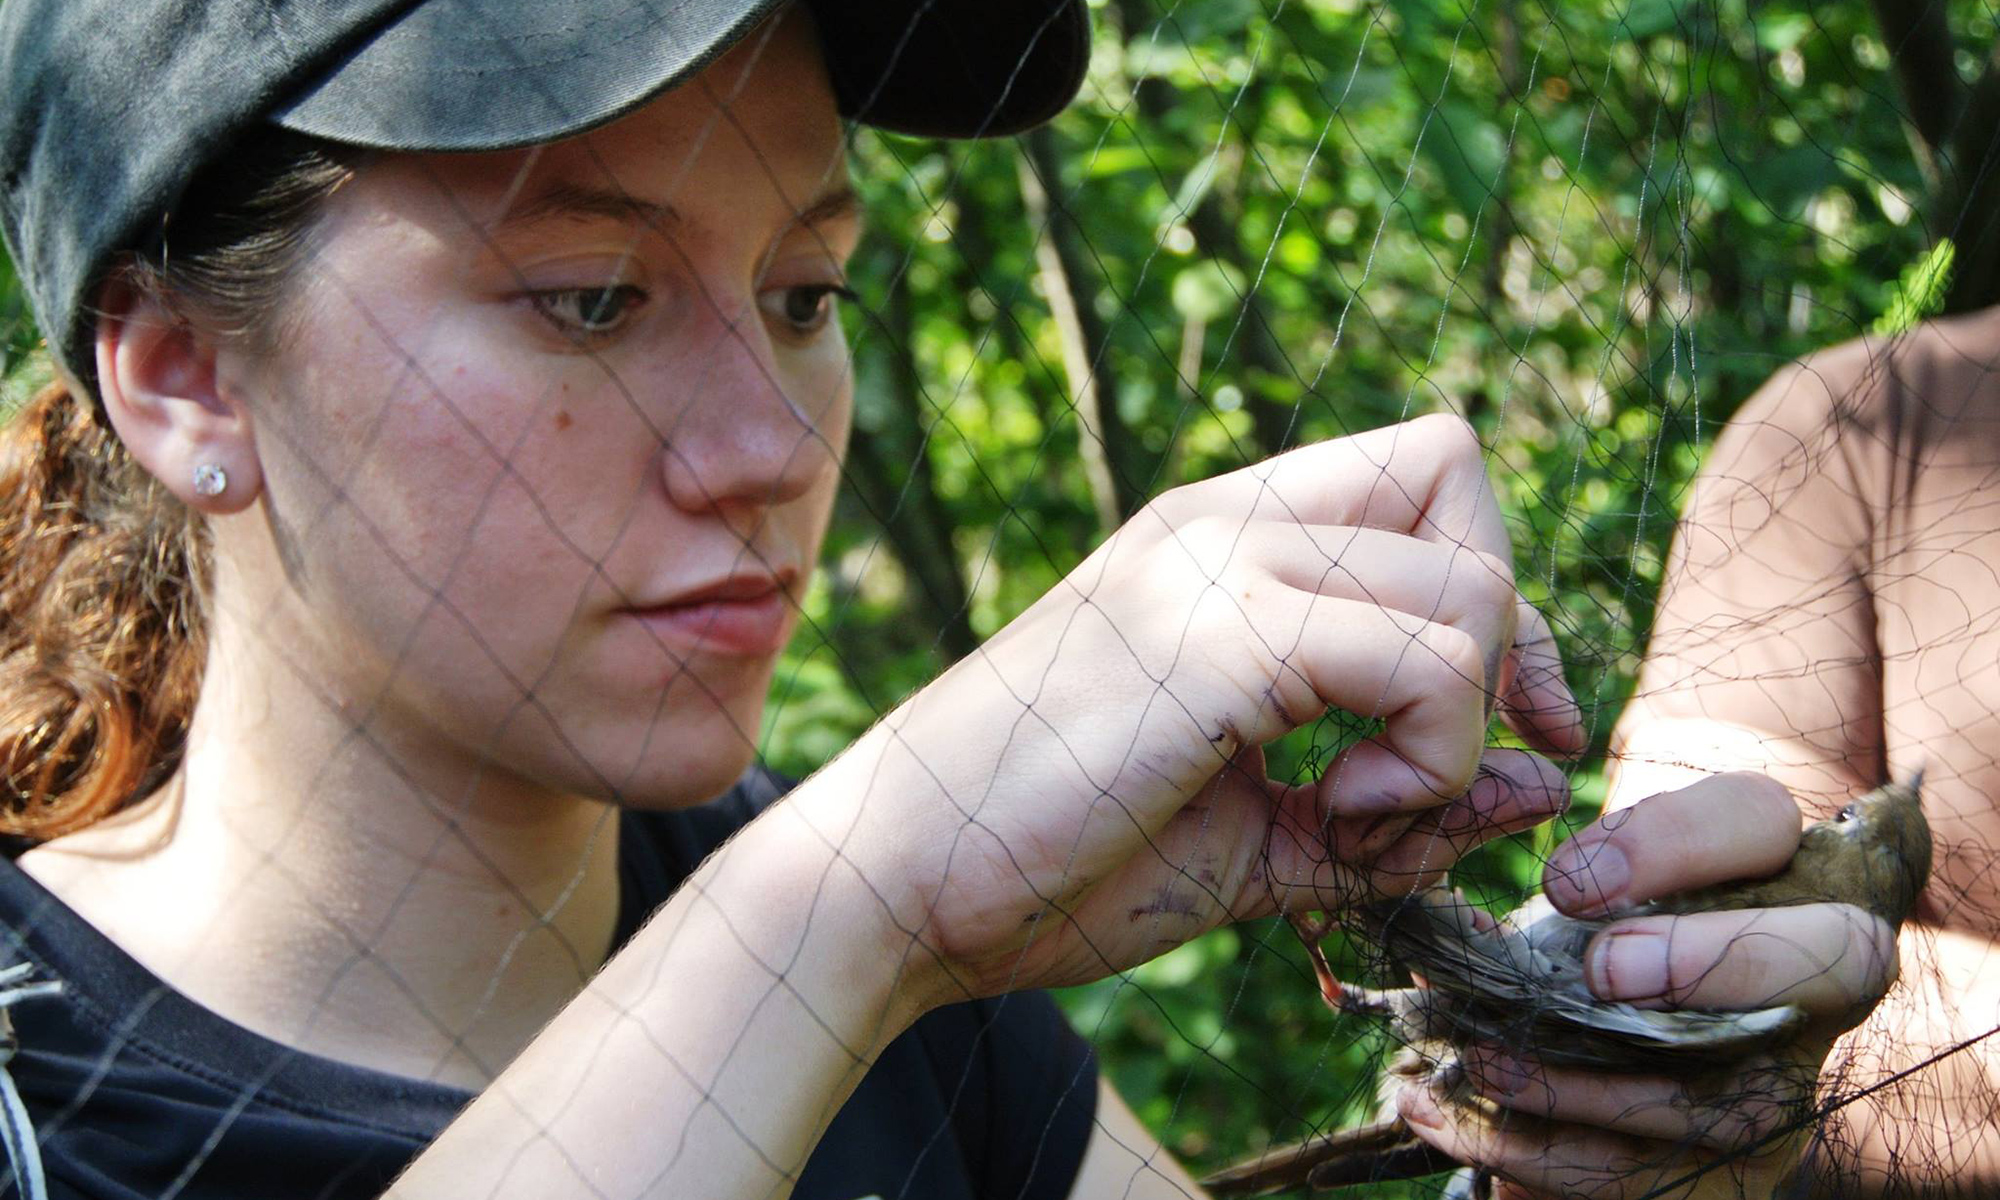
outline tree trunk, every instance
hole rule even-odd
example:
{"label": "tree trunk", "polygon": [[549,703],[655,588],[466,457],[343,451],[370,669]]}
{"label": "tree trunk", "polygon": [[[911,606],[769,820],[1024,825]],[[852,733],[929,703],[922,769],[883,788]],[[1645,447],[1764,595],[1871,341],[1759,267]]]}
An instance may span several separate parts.
{"label": "tree trunk", "polygon": [[1951,161],[1939,214],[1939,233],[1952,239],[1955,247],[1952,281],[1944,308],[1949,313],[1965,312],[2000,302],[2000,46],[1996,46],[1980,79],[1965,102],[1951,145]]}
{"label": "tree trunk", "polygon": [[1020,186],[1036,242],[1038,269],[1060,337],[1071,402],[1079,424],[1079,450],[1101,529],[1108,534],[1144,501],[1132,438],[1117,412],[1107,358],[1108,330],[1082,286],[1097,273],[1090,268],[1087,248],[1070,210],[1053,197],[1060,188],[1059,155],[1048,127],[1044,127],[1021,137]]}
{"label": "tree trunk", "polygon": [[1905,119],[1932,154],[1945,149],[1958,122],[1964,97],[1955,62],[1956,47],[1947,23],[1944,0],[1870,0],[1903,99]]}
{"label": "tree trunk", "polygon": [[[1275,333],[1265,303],[1254,290],[1244,296],[1241,311],[1217,355],[1225,360],[1233,349],[1249,377],[1242,381],[1255,444],[1244,457],[1250,462],[1288,447],[1295,431],[1297,404],[1274,400],[1268,387],[1257,385],[1259,377],[1271,380],[1291,379],[1304,383]],[[1232,268],[1240,279],[1255,281],[1261,256],[1246,255],[1233,220],[1225,210],[1222,188],[1210,187],[1184,219],[1200,254]],[[1140,121],[1164,129],[1179,100],[1176,92],[1156,77],[1134,81],[1133,91]],[[1122,34],[1128,43],[1152,37],[1155,19],[1145,0],[1119,0],[1117,6]],[[1187,385],[1198,394],[1200,379],[1191,377]],[[1249,106],[1247,94],[1238,111]]]}
{"label": "tree trunk", "polygon": [[954,197],[959,219],[952,229],[951,243],[957,261],[952,275],[962,295],[971,296],[976,290],[990,296],[996,311],[991,323],[1000,359],[1020,364],[1023,369],[1022,387],[1043,429],[1050,429],[1061,420],[1059,412],[1064,406],[1064,383],[1054,370],[1047,368],[1029,344],[1029,335],[1022,325],[1020,299],[1028,284],[1023,276],[994,277],[993,272],[1000,256],[993,230],[1004,227],[1010,235],[1020,232],[1021,218],[1011,208],[1001,215],[990,212],[962,157],[955,160],[954,170],[959,182]]}
{"label": "tree trunk", "polygon": [[1933,190],[1929,209],[1933,236],[1954,243],[1953,277],[1943,306],[1946,313],[1965,312],[2000,302],[2000,46],[1995,47],[1978,82],[1968,89],[1957,72],[1955,43],[1947,23],[1944,0],[1871,0],[1871,6],[1888,52],[1917,160]]}
{"label": "tree trunk", "polygon": [[949,665],[976,649],[979,641],[969,622],[970,599],[952,538],[953,520],[936,492],[926,446],[929,427],[911,352],[911,319],[907,294],[901,286],[892,288],[881,314],[881,326],[889,339],[888,394],[897,412],[880,437],[858,430],[849,448],[847,477],[867,509],[878,520],[893,552],[908,570],[920,596],[924,627],[936,630],[936,644]]}
{"label": "tree trunk", "polygon": [[[1484,213],[1486,252],[1481,267],[1481,293],[1487,326],[1497,333],[1509,325],[1502,319],[1508,304],[1505,288],[1507,256],[1518,231],[1511,205],[1511,178],[1516,155],[1514,135],[1510,130]],[[1493,25],[1493,55],[1505,102],[1517,112],[1527,103],[1525,70],[1522,66],[1518,0],[1498,0]],[[1486,350],[1482,384],[1459,399],[1460,415],[1475,424],[1484,421],[1496,407],[1493,386],[1497,382],[1504,393],[1511,389],[1520,357],[1504,337],[1495,337]]]}
{"label": "tree trunk", "polygon": [[[1257,444],[1246,457],[1253,460],[1288,448],[1295,430],[1297,405],[1273,400],[1268,386],[1258,386],[1258,377],[1276,381],[1288,378],[1304,382],[1276,337],[1263,299],[1252,289],[1242,298],[1240,314],[1218,354],[1226,357],[1233,348],[1250,377],[1243,389]],[[1223,210],[1220,196],[1212,189],[1187,217],[1188,228],[1194,237],[1198,251],[1235,269],[1239,278],[1255,281],[1259,263],[1246,261],[1235,226]]]}

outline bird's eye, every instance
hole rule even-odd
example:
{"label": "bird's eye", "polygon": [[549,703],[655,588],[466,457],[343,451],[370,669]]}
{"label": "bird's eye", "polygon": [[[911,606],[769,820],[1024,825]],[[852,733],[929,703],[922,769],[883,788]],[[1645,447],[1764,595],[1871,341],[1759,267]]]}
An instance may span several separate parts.
{"label": "bird's eye", "polygon": [[1858,818],[1858,804],[1850,803],[1843,808],[1835,815],[1834,820],[1842,823]]}

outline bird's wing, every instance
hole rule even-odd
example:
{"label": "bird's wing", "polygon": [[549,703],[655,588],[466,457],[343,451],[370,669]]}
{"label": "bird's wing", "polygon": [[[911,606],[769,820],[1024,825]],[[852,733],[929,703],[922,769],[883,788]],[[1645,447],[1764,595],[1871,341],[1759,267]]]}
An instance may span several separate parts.
{"label": "bird's wing", "polygon": [[1526,926],[1476,927],[1463,900],[1436,890],[1378,910],[1377,929],[1391,955],[1423,977],[1429,988],[1399,994],[1398,1032],[1407,1039],[1436,1038],[1460,1045],[1475,1041],[1508,1047],[1549,1065],[1685,1075],[1786,1040],[1800,1028],[1805,1014],[1792,1005],[1743,1012],[1657,1011],[1595,999],[1585,983],[1580,955],[1596,925],[1550,914]]}
{"label": "bird's wing", "polygon": [[1786,1041],[1802,1027],[1806,1015],[1790,1005],[1743,1012],[1655,1011],[1552,992],[1540,997],[1532,1010],[1437,994],[1432,988],[1433,998],[1422,1003],[1425,1010],[1417,1024],[1433,1036],[1505,1047],[1546,1065],[1623,1073],[1687,1076]]}

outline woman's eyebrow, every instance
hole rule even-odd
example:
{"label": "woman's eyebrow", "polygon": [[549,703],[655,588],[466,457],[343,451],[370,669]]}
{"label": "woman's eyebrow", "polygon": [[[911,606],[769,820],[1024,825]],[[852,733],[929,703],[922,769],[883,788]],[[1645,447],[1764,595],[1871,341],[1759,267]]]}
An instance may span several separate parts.
{"label": "woman's eyebrow", "polygon": [[807,227],[842,219],[860,220],[863,214],[863,205],[858,192],[851,187],[843,185],[823,194],[799,210],[793,222],[794,227]]}
{"label": "woman's eyebrow", "polygon": [[[686,225],[684,216],[669,203],[646,200],[618,190],[557,182],[509,208],[497,223],[496,231],[514,230],[552,219],[606,219],[637,224],[658,231]],[[808,227],[843,219],[859,220],[864,209],[857,190],[843,185],[819,196],[799,210],[792,221],[793,227]]]}
{"label": "woman's eyebrow", "polygon": [[684,218],[671,204],[641,199],[620,190],[556,183],[510,208],[498,221],[497,230],[509,230],[530,226],[551,219],[581,219],[598,218],[638,224],[652,230],[664,230],[684,224]]}

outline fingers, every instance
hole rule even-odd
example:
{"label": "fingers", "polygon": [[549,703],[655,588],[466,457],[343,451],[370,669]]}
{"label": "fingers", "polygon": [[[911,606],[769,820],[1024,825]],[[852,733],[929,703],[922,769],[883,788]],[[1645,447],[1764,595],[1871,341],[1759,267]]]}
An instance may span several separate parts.
{"label": "fingers", "polygon": [[1263,849],[1264,868],[1235,908],[1239,919],[1287,911],[1338,910],[1365,899],[1405,893],[1434,883],[1467,852],[1492,839],[1532,827],[1562,812],[1570,799],[1566,780],[1556,765],[1530,752],[1492,749],[1469,790],[1448,805],[1416,815],[1409,828],[1372,860],[1360,856],[1378,818],[1329,819],[1318,795],[1310,788],[1289,788],[1280,796]]}
{"label": "fingers", "polygon": [[[1278,724],[1294,728],[1330,704],[1386,723],[1382,733],[1350,750],[1326,775],[1323,786],[1330,810],[1341,815],[1379,815],[1436,806],[1463,792],[1485,743],[1490,681],[1514,642],[1515,614],[1519,604],[1507,562],[1482,553],[1436,546],[1376,530],[1297,527],[1245,536],[1237,552],[1256,558],[1292,596],[1288,605],[1273,597],[1258,607],[1260,648],[1280,661]],[[1287,611],[1304,600],[1303,625],[1289,625]],[[1257,604],[1255,591],[1246,591],[1237,603]]]}
{"label": "fingers", "polygon": [[1303,606],[1291,645],[1277,646],[1268,639],[1257,650],[1275,657],[1267,695],[1243,698],[1257,707],[1246,714],[1246,736],[1262,741],[1308,722],[1330,705],[1385,722],[1382,733],[1349,749],[1325,774],[1320,785],[1329,811],[1342,816],[1370,816],[1435,806],[1462,794],[1471,781],[1485,743],[1482,647],[1466,630],[1362,602],[1315,596]]}
{"label": "fingers", "polygon": [[1439,544],[1367,527],[1273,524],[1259,548],[1269,570],[1282,583],[1307,592],[1375,603],[1401,612],[1462,628],[1480,642],[1484,651],[1482,683],[1497,681],[1508,652],[1517,643],[1516,628],[1522,607],[1509,558],[1455,543]]}
{"label": "fingers", "polygon": [[1516,630],[1511,651],[1496,689],[1499,695],[1501,713],[1509,728],[1535,749],[1563,758],[1575,757],[1588,749],[1589,739],[1580,708],[1566,682],[1556,640],[1544,616],[1524,599],[1518,601]]}
{"label": "fingers", "polygon": [[1545,891],[1558,908],[1571,916],[1600,916],[1673,892],[1732,880],[1768,876],[1784,868],[1797,848],[1803,817],[1787,790],[1765,776],[1745,773],[1712,776],[1680,790],[1651,797],[1630,808],[1611,812],[1556,850],[1542,876]]}
{"label": "fingers", "polygon": [[1554,763],[1533,753],[1496,749],[1487,751],[1471,788],[1458,802],[1423,813],[1408,831],[1371,859],[1361,860],[1371,872],[1373,889],[1379,894],[1403,894],[1436,881],[1434,876],[1485,842],[1531,828],[1565,812],[1570,798],[1568,780]]}
{"label": "fingers", "polygon": [[[1279,583],[1316,594],[1369,602],[1465,631],[1480,645],[1488,716],[1496,703],[1505,711],[1509,724],[1535,748],[1569,757],[1587,743],[1579,709],[1565,682],[1554,638],[1542,616],[1517,593],[1510,560],[1457,544],[1439,544],[1379,530],[1357,527],[1294,526],[1271,531],[1261,552]],[[1249,539],[1238,537],[1237,550]]]}
{"label": "fingers", "polygon": [[1517,592],[1511,560],[1461,543],[1438,543],[1368,528],[1299,526],[1295,546],[1286,539],[1274,548],[1272,568],[1280,581],[1303,590],[1371,602],[1466,630],[1481,643],[1489,706],[1497,704],[1510,727],[1535,749],[1569,758],[1587,749],[1588,737],[1580,709],[1564,678],[1558,645],[1545,617]]}
{"label": "fingers", "polygon": [[1304,446],[1234,472],[1171,490],[1149,505],[1145,513],[1154,530],[1176,528],[1201,515],[1267,519],[1301,524],[1366,526],[1509,557],[1509,538],[1484,467],[1483,450],[1472,428],[1457,418],[1433,415],[1351,436]]}
{"label": "fingers", "polygon": [[[1157,537],[1174,570],[1190,566],[1241,612],[1264,650],[1309,678],[1318,693],[1310,699],[1279,683],[1278,724],[1295,727],[1329,703],[1389,723],[1386,734],[1347,761],[1328,793],[1339,812],[1376,815],[1437,805],[1463,790],[1496,703],[1529,744],[1560,754],[1575,753],[1585,742],[1578,710],[1567,689],[1546,622],[1521,600],[1515,587],[1509,541],[1475,435],[1461,421],[1432,417],[1294,451],[1239,472],[1179,489],[1157,500],[1135,525],[1135,535]],[[1483,700],[1475,720],[1446,732],[1429,718],[1460,706],[1428,702],[1412,713],[1394,703],[1395,682],[1382,675],[1381,643],[1362,647],[1361,664],[1329,664],[1351,642],[1334,628],[1327,640],[1307,639],[1299,656],[1289,650],[1291,607],[1259,587],[1258,569],[1298,592],[1406,613],[1424,624],[1399,623],[1417,657],[1438,657],[1455,680],[1418,668],[1448,690],[1476,689]],[[1467,663],[1456,636],[1468,638],[1477,655]],[[1315,670],[1310,655],[1316,648],[1334,671]],[[1238,721],[1230,731],[1254,739],[1256,733]],[[1344,688],[1327,689],[1328,678],[1342,679]],[[1363,695],[1370,683],[1382,694]]]}
{"label": "fingers", "polygon": [[1511,1058],[1490,1047],[1467,1052],[1464,1061],[1470,1081],[1484,1097],[1509,1110],[1547,1120],[1590,1126],[1640,1138],[1726,1151],[1753,1144],[1804,1118],[1812,1099],[1815,1072],[1807,1065],[1764,1058],[1740,1065],[1721,1086],[1704,1087],[1660,1076],[1620,1076],[1552,1067]]}
{"label": "fingers", "polygon": [[1450,1102],[1429,1086],[1405,1087],[1396,1098],[1397,1111],[1421,1138],[1456,1158],[1486,1167],[1530,1194],[1597,1200],[1636,1200],[1667,1197],[1770,1195],[1796,1160],[1803,1136],[1788,1131],[1793,1122],[1781,1120],[1773,1133],[1723,1152],[1680,1138],[1657,1139],[1510,1110],[1494,1119],[1471,1107]]}
{"label": "fingers", "polygon": [[1898,963],[1894,930],[1880,918],[1851,905],[1823,904],[1640,918],[1619,922],[1594,937],[1585,955],[1586,978],[1594,995],[1642,1006],[1738,1010],[1793,1004],[1820,1018],[1858,1020],[1893,983]]}

